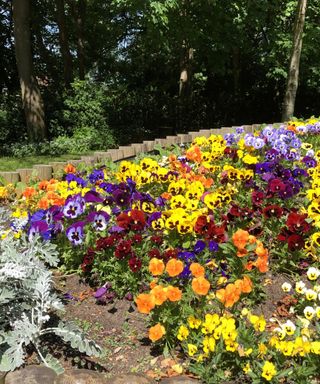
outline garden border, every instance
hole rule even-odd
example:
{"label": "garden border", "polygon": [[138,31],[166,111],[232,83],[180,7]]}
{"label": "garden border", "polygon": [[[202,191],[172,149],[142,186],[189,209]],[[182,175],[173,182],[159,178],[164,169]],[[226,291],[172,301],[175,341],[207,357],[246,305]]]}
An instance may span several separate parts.
{"label": "garden border", "polygon": [[[18,182],[28,183],[31,177],[36,176],[41,180],[50,180],[54,175],[57,172],[64,169],[67,164],[71,164],[75,166],[81,163],[89,165],[93,165],[104,160],[110,160],[115,162],[134,157],[142,152],[149,152],[154,150],[155,145],[160,145],[162,148],[174,144],[180,144],[189,143],[193,141],[195,137],[203,136],[208,137],[213,134],[225,134],[233,132],[239,126],[233,126],[231,127],[225,127],[209,129],[204,129],[197,131],[191,131],[186,134],[178,134],[175,136],[166,136],[166,138],[157,138],[152,141],[144,141],[141,143],[133,143],[127,146],[121,146],[116,149],[110,149],[106,151],[97,151],[89,156],[81,156],[81,160],[70,160],[61,162],[57,161],[53,161],[48,164],[49,165],[37,164],[30,168],[20,168],[15,171],[1,171],[0,174],[6,185],[10,183],[14,184]],[[265,122],[260,124],[242,125],[242,126],[247,133],[253,132]],[[271,124],[267,124],[277,127],[282,123],[273,123]]]}

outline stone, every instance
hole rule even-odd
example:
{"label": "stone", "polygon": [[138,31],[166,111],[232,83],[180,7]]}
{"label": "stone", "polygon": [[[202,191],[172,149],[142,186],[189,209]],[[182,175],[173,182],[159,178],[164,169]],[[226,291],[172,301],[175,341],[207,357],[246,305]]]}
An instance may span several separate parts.
{"label": "stone", "polygon": [[196,379],[191,378],[187,376],[173,376],[175,377],[165,378],[160,381],[160,384],[193,384],[200,383],[200,381]]}
{"label": "stone", "polygon": [[60,375],[55,379],[54,384],[106,384],[106,380],[103,375],[103,374],[90,370],[86,369],[72,369],[74,370],[69,370]]}
{"label": "stone", "polygon": [[53,370],[49,368],[44,366],[31,365],[20,369],[13,372],[8,373],[5,378],[5,384],[54,384],[54,381],[57,376]]}
{"label": "stone", "polygon": [[138,374],[121,374],[113,377],[107,380],[106,380],[105,384],[151,384],[155,382],[152,380],[142,375]]}

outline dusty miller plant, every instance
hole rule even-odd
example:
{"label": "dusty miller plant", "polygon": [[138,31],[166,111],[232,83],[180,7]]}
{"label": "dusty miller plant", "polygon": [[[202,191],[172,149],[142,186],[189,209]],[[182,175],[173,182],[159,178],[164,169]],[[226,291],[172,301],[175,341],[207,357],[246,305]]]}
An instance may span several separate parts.
{"label": "dusty miller plant", "polygon": [[57,294],[53,292],[52,275],[45,263],[51,266],[56,266],[58,262],[58,253],[55,246],[49,242],[42,242],[37,238],[30,242],[24,238],[20,240],[9,238],[0,241],[0,371],[10,371],[20,366],[24,363],[26,347],[31,344],[33,345],[44,364],[59,373],[64,371],[58,360],[53,357],[42,344],[45,336],[52,333],[71,343],[71,346],[88,355],[99,355],[101,350],[93,341],[87,340],[84,334],[73,324],[60,321],[58,326],[52,327],[47,325],[51,315],[56,311],[63,309],[63,304]]}

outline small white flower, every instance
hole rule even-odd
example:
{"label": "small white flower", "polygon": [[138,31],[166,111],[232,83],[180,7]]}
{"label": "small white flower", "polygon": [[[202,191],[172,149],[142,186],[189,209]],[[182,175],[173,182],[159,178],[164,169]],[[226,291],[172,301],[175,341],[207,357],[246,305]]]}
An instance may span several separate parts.
{"label": "small white flower", "polygon": [[286,333],[285,329],[281,326],[282,327],[278,327],[273,330],[273,332],[277,333],[278,338],[281,340],[283,340],[285,337]]}
{"label": "small white flower", "polygon": [[282,326],[285,331],[287,335],[293,335],[296,329],[296,327],[292,321],[288,320],[287,322],[282,325],[284,326]]}
{"label": "small white flower", "polygon": [[314,267],[310,267],[307,272],[307,276],[309,280],[315,280],[319,277],[320,273],[320,270]]}
{"label": "small white flower", "polygon": [[309,306],[305,307],[305,308],[303,312],[306,318],[306,319],[311,320],[314,316],[316,312],[314,308],[310,306]]}
{"label": "small white flower", "polygon": [[295,288],[296,292],[300,294],[304,294],[306,290],[306,287],[304,282],[300,281],[296,283]]}
{"label": "small white flower", "polygon": [[284,292],[287,293],[291,291],[292,287],[293,286],[289,283],[285,282],[286,283],[283,283],[281,287]]}
{"label": "small white flower", "polygon": [[305,297],[306,295],[307,300],[312,301],[312,300],[316,300],[318,295],[317,296],[317,292],[311,289],[307,289],[305,292]]}

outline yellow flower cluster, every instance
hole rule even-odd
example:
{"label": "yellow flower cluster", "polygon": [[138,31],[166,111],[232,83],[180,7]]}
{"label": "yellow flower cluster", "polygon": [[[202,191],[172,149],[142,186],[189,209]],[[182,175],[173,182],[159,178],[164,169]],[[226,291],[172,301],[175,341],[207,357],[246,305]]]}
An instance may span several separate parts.
{"label": "yellow flower cluster", "polygon": [[[231,352],[236,352],[239,345],[237,341],[238,332],[237,331],[235,319],[230,315],[224,314],[222,317],[215,313],[216,314],[206,314],[204,321],[191,316],[188,319],[188,326],[182,324],[180,327],[177,334],[177,338],[181,341],[187,340],[192,330],[200,329],[202,336],[201,342],[202,348],[201,352],[197,355],[197,361],[202,361],[209,357],[210,353],[215,351],[216,344],[219,340],[223,341],[225,350]],[[189,356],[193,356],[198,352],[198,348],[195,344],[187,343],[188,352]],[[245,353],[250,353],[250,350]]]}

